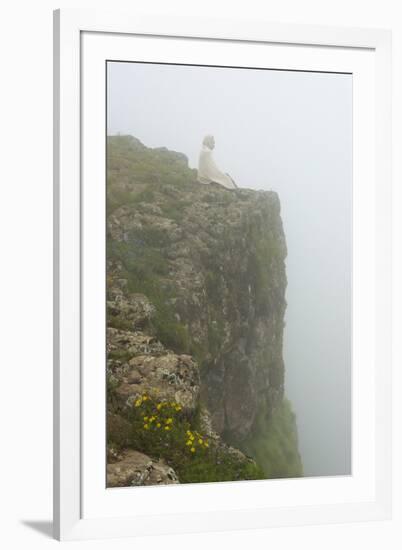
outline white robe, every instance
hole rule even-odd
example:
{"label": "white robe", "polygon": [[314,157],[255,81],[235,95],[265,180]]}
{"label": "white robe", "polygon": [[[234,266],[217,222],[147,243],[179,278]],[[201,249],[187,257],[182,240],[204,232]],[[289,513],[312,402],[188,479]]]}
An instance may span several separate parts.
{"label": "white robe", "polygon": [[235,189],[236,185],[230,176],[220,171],[213,158],[212,151],[209,147],[203,145],[199,156],[198,177],[199,183],[206,184],[213,182],[215,182],[223,186],[228,189]]}

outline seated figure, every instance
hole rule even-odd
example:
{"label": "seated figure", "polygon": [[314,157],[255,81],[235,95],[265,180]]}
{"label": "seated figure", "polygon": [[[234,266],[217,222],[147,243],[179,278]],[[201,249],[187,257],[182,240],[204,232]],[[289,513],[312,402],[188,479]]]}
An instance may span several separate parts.
{"label": "seated figure", "polygon": [[217,166],[213,158],[212,152],[215,146],[215,138],[211,135],[207,135],[204,139],[199,157],[198,176],[198,182],[204,184],[209,184],[214,182],[228,189],[236,189],[237,186],[232,178],[227,174],[222,172]]}

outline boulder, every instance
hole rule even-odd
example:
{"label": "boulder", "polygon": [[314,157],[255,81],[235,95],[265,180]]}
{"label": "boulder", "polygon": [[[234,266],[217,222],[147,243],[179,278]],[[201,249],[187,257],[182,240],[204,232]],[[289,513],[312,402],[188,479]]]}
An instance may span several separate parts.
{"label": "boulder", "polygon": [[145,354],[133,357],[124,371],[118,378],[119,384],[116,390],[117,395],[129,406],[141,395],[148,394],[156,396],[159,401],[175,401],[182,406],[184,411],[191,413],[195,411],[199,399],[200,387],[200,381],[197,363],[189,355],[178,355],[167,351],[162,355]]}
{"label": "boulder", "polygon": [[160,484],[165,485],[178,484],[179,480],[174,470],[170,467],[162,460],[155,461],[148,456],[135,450],[125,450],[119,455],[119,459],[113,462],[109,462],[107,466],[107,487],[118,487],[156,485]]}

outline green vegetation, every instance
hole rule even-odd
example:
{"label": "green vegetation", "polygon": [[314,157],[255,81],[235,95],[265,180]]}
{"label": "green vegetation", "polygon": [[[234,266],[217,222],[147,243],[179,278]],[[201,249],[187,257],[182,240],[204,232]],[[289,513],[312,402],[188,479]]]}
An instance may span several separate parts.
{"label": "green vegetation", "polygon": [[148,149],[138,140],[131,136],[114,136],[108,138],[107,176],[108,180],[108,215],[120,206],[146,202],[150,203],[162,188],[164,193],[170,186],[172,192],[171,201],[166,202],[166,213],[170,207],[173,216],[178,215],[185,204],[178,204],[174,191],[181,188],[185,185],[190,185],[196,181],[196,171],[189,168],[186,157],[179,153],[175,155],[165,149]]}
{"label": "green vegetation", "polygon": [[[171,303],[175,296],[175,291],[172,284],[165,279],[169,269],[168,262],[164,254],[164,247],[166,240],[166,233],[158,231],[155,227],[131,232],[128,242],[109,240],[107,246],[108,258],[122,263],[124,270],[122,274],[127,279],[129,292],[145,294],[155,308],[156,312],[151,322],[150,330],[167,348],[172,349],[180,353],[188,353],[190,348],[189,334],[185,325],[177,321]],[[108,319],[109,326],[126,330],[130,328],[129,323],[125,320],[109,314]]]}
{"label": "green vegetation", "polygon": [[148,455],[156,459],[163,458],[167,464],[172,466],[179,477],[181,483],[187,483],[260,479],[264,478],[264,472],[252,462],[241,459],[220,446],[199,431],[197,414],[191,417],[185,414],[180,404],[175,401],[159,401],[157,397],[144,394],[135,401],[132,408],[127,411],[125,419],[117,414],[108,414],[108,444],[116,449],[125,448],[132,448]]}
{"label": "green vegetation", "polygon": [[303,474],[302,465],[298,449],[298,445],[296,424],[296,420],[289,401],[285,398],[273,413],[272,417],[267,419],[267,415],[266,411],[260,411],[258,416],[254,433],[242,445],[243,451],[254,457],[263,469],[267,478],[278,478],[301,477]]}

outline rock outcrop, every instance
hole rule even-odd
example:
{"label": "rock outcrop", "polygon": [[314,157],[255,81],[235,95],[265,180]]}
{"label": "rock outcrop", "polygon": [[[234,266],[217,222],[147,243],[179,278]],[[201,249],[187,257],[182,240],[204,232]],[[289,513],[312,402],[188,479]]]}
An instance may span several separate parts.
{"label": "rock outcrop", "polygon": [[107,468],[107,483],[109,487],[120,487],[150,485],[156,485],[160,484],[167,485],[179,483],[177,476],[173,469],[166,465],[163,460],[155,461],[142,453],[134,450],[125,450],[116,461],[109,461]]}
{"label": "rock outcrop", "polygon": [[[249,442],[261,437],[261,426],[271,421],[284,396],[284,367],[282,355],[286,281],[285,260],[287,251],[280,213],[279,197],[273,192],[242,189],[231,192],[218,186],[197,184],[195,171],[188,168],[184,155],[163,149],[148,149],[132,136],[109,137],[108,147],[107,288],[108,324],[108,374],[115,398],[119,404],[119,415],[141,395],[156,389],[161,400],[174,400],[191,416],[202,411],[203,427],[216,437],[222,448],[228,442],[241,449],[255,448]],[[294,452],[297,457],[297,437]]]}
{"label": "rock outcrop", "polygon": [[[120,399],[122,407],[132,407],[134,402],[142,395],[158,391],[158,398],[162,401],[176,401],[185,412],[194,413],[200,396],[200,382],[198,365],[194,361],[191,356],[183,354],[179,355],[165,349],[163,345],[153,337],[138,331],[132,332],[108,328],[107,333],[108,351],[108,367],[109,381],[116,384],[115,395]],[[119,353],[123,350],[123,354]]]}
{"label": "rock outcrop", "polygon": [[[201,406],[199,366],[191,356],[183,354],[178,355],[164,347],[154,336],[150,336],[139,330],[129,331],[108,327],[107,332],[107,345],[108,355],[107,372],[109,389],[108,424],[109,437],[107,475],[107,483],[109,487],[115,487],[179,483],[178,474],[165,461],[131,449],[133,433],[130,414],[138,401],[142,401],[144,395],[153,395],[160,404],[173,403],[186,418],[193,419],[198,414],[199,428],[215,450],[219,460],[228,459],[244,466],[255,465],[255,461],[239,450],[227,444],[213,428],[210,414],[206,407]],[[148,320],[150,322],[155,311],[143,295],[131,295],[127,300],[121,295],[119,301],[121,314],[125,316],[129,315],[130,323],[138,327],[145,307],[149,313]],[[137,307],[135,302],[138,298],[142,307]],[[138,312],[138,320],[133,313]],[[111,304],[112,309],[117,306]]]}

